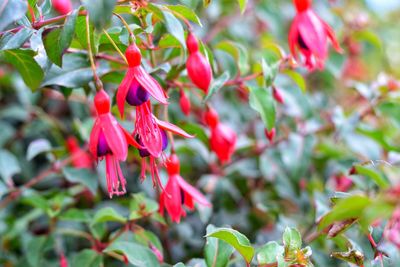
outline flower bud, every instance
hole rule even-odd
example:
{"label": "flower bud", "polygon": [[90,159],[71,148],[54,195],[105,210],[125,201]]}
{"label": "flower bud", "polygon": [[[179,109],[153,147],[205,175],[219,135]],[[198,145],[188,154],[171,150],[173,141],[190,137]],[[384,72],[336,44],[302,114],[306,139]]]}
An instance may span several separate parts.
{"label": "flower bud", "polygon": [[265,129],[265,134],[267,139],[272,143],[274,140],[276,133],[276,132],[275,128],[270,129],[272,130]]}
{"label": "flower bud", "polygon": [[104,114],[110,112],[110,99],[108,95],[104,90],[99,90],[101,91],[97,92],[94,98],[94,101],[97,113],[98,113],[98,115]]}
{"label": "flower bud", "polygon": [[284,99],[280,91],[275,87],[273,87],[273,96],[276,101],[281,104],[284,104]]}
{"label": "flower bud", "polygon": [[237,137],[235,132],[230,128],[225,125],[218,123],[216,127],[213,128],[211,132],[210,145],[211,149],[215,152],[222,164],[226,163],[230,161],[231,157],[235,150],[236,142]]}
{"label": "flower bud", "polygon": [[198,45],[197,41],[191,32],[188,36],[187,43],[189,54],[186,64],[188,75],[191,80],[196,86],[202,90],[207,94],[208,93],[208,89],[210,85],[212,77],[212,72],[211,67],[209,63],[205,57],[200,53],[198,49]]}
{"label": "flower bud", "polygon": [[140,65],[141,63],[141,53],[139,49],[134,42],[133,44],[129,45],[125,53],[126,58],[128,62],[129,67],[136,67]]}
{"label": "flower bud", "polygon": [[52,0],[52,5],[55,11],[56,10],[59,14],[64,15],[65,15],[72,11],[72,5],[70,0]]}
{"label": "flower bud", "polygon": [[180,99],[179,104],[180,102],[180,107],[183,113],[187,116],[191,113],[190,112],[191,104],[189,99],[185,93],[184,90],[181,89],[180,92]]}
{"label": "flower bud", "polygon": [[205,117],[206,118],[204,118],[207,125],[211,128],[215,128],[219,122],[219,117],[217,113],[213,108],[209,108],[207,112],[206,110]]}

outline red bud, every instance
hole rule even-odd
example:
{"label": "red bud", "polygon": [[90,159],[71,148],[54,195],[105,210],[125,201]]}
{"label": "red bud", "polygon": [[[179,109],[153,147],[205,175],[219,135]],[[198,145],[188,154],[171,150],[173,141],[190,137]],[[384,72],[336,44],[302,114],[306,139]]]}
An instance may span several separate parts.
{"label": "red bud", "polygon": [[129,46],[128,47],[125,53],[125,55],[129,65],[129,67],[136,67],[140,65],[141,63],[141,53],[138,47],[134,43]]}
{"label": "red bud", "polygon": [[59,14],[64,15],[68,14],[71,10],[72,12],[72,5],[70,0],[52,0],[52,5],[53,7]]}
{"label": "red bud", "polygon": [[107,93],[103,90],[97,92],[94,98],[94,101],[97,113],[98,113],[98,115],[104,114],[110,112],[110,99]]}
{"label": "red bud", "polygon": [[205,121],[207,125],[211,128],[215,128],[217,125],[219,121],[219,117],[217,113],[213,108],[209,108],[207,112],[206,110],[205,117]]}
{"label": "red bud", "polygon": [[312,3],[312,0],[293,0],[295,6],[298,12],[301,12],[306,10],[310,8]]}
{"label": "red bud", "polygon": [[184,90],[181,89],[180,92],[180,106],[183,113],[187,116],[190,114],[191,104],[189,99],[185,93]]}
{"label": "red bud", "polygon": [[274,140],[276,132],[275,128],[273,128],[269,131],[268,129],[265,129],[265,134],[267,139],[272,143]]}
{"label": "red bud", "polygon": [[198,43],[197,39],[193,33],[189,32],[188,36],[187,37],[186,43],[190,54],[197,52],[199,49]]}
{"label": "red bud", "polygon": [[273,87],[273,96],[276,101],[281,104],[285,103],[284,102],[284,99],[280,91],[275,87]]}
{"label": "red bud", "polygon": [[233,153],[234,153],[236,144],[237,137],[235,132],[230,128],[225,125],[218,123],[216,127],[212,128],[210,141],[210,145],[211,149],[215,152],[222,164],[229,162]]}

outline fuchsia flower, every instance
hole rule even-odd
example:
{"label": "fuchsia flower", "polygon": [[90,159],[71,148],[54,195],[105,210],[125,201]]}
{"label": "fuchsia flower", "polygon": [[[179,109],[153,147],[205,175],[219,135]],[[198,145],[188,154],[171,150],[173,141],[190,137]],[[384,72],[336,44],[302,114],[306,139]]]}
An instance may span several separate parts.
{"label": "fuchsia flower", "polygon": [[59,260],[59,266],[62,267],[68,267],[68,261],[64,254],[65,253],[61,253]]}
{"label": "fuchsia flower", "polygon": [[139,153],[142,158],[142,168],[141,179],[144,180],[146,176],[145,174],[146,170],[146,157],[149,157],[150,161],[150,169],[153,185],[156,185],[156,180],[161,187],[163,185],[161,184],[155,159],[160,157],[168,145],[168,140],[166,131],[169,131],[187,138],[192,138],[194,137],[178,127],[168,122],[159,120],[152,114],[150,101],[148,101],[136,107],[136,114],[135,129],[133,134],[140,146],[139,149]]}
{"label": "fuchsia flower", "polygon": [[189,53],[188,59],[186,64],[189,77],[194,84],[199,88],[203,90],[207,95],[208,89],[210,85],[212,77],[212,72],[211,67],[209,63],[205,57],[200,53],[199,48],[198,42],[195,36],[190,32],[189,33],[186,41]]}
{"label": "fuchsia flower", "polygon": [[305,65],[308,69],[313,70],[316,68],[323,69],[326,60],[328,56],[328,40],[330,40],[338,53],[342,51],[333,31],[330,26],[319,17],[311,8],[312,0],[293,0],[294,3],[297,10],[297,14],[291,26],[289,34],[289,44],[292,55],[294,56],[297,61],[298,57],[297,50],[305,57]]}
{"label": "fuchsia flower", "polygon": [[174,154],[172,154],[169,159],[166,163],[166,166],[169,177],[165,190],[161,193],[160,198],[160,210],[159,210],[162,215],[164,214],[164,210],[165,208],[173,221],[179,223],[182,216],[187,216],[183,206],[186,206],[189,210],[193,210],[195,202],[205,206],[211,206],[210,202],[195,188],[186,182],[180,175],[180,165],[179,158]]}
{"label": "fuchsia flower", "polygon": [[346,192],[353,186],[353,182],[352,179],[344,175],[339,174],[334,176],[334,180],[335,190],[338,191],[342,192]]}
{"label": "fuchsia flower", "polygon": [[219,121],[218,115],[214,109],[210,108],[205,115],[205,119],[207,124],[211,129],[210,146],[212,151],[214,151],[222,164],[230,162],[231,157],[235,150],[236,142],[237,138],[236,134],[232,129],[221,123]]}
{"label": "fuchsia flower", "polygon": [[79,146],[78,141],[74,136],[69,136],[67,139],[66,144],[68,151],[70,154],[72,158],[72,165],[76,168],[85,168],[89,169],[93,168],[93,159],[89,153],[88,153]]}
{"label": "fuchsia flower", "polygon": [[162,104],[167,104],[167,96],[162,88],[156,80],[147,73],[141,65],[141,53],[139,49],[135,44],[131,44],[127,49],[125,53],[129,66],[128,72],[126,74],[118,89],[116,97],[118,108],[122,118],[123,118],[124,114],[124,107],[125,101],[134,106],[138,106],[145,102],[149,99],[149,94]]}
{"label": "fuchsia flower", "polygon": [[121,127],[110,112],[110,98],[104,90],[100,90],[95,96],[94,101],[97,113],[97,117],[94,124],[90,137],[89,148],[94,157],[101,160],[105,158],[106,162],[106,170],[107,188],[111,198],[114,194],[121,195],[126,192],[125,186],[126,182],[119,164],[120,161],[126,161],[128,149],[128,143],[138,148],[141,147],[131,136],[125,129]]}
{"label": "fuchsia flower", "polygon": [[52,5],[53,7],[59,14],[64,15],[65,15],[72,11],[72,4],[70,0],[52,0]]}

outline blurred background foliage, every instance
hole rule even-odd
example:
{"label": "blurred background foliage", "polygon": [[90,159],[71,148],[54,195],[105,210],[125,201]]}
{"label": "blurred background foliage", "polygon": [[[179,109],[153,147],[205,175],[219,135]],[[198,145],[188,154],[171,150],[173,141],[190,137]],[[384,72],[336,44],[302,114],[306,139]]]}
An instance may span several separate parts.
{"label": "blurred background foliage", "polygon": [[[170,120],[190,133],[197,135],[195,139],[175,139],[176,151],[181,160],[181,175],[202,190],[212,202],[212,208],[199,207],[176,225],[158,214],[157,190],[153,189],[150,180],[140,183],[140,157],[133,148],[124,169],[129,194],[109,200],[105,188],[104,167],[101,161],[97,168],[79,169],[71,165],[66,139],[74,135],[84,148],[93,123],[93,79],[87,56],[84,18],[76,12],[71,44],[65,47],[49,34],[62,23],[32,27],[32,16],[24,9],[17,22],[10,25],[4,22],[10,14],[3,10],[0,21],[4,31],[21,26],[17,33],[3,32],[0,41],[0,227],[0,266],[57,266],[61,255],[65,254],[70,266],[125,266],[125,261],[134,266],[158,266],[155,250],[164,255],[165,265],[184,262],[186,266],[245,266],[244,260],[251,261],[254,266],[378,266],[397,266],[400,260],[396,240],[397,205],[399,197],[400,129],[400,33],[400,5],[398,1],[358,0],[314,1],[313,9],[334,29],[344,50],[343,54],[331,53],[325,71],[308,73],[304,68],[289,68],[278,50],[288,54],[287,33],[295,12],[291,1],[257,0],[242,1],[212,0],[206,8],[201,0],[155,1],[133,13],[128,1],[118,3],[114,10],[127,20],[140,43],[150,34],[158,48],[151,56],[149,50],[141,49],[145,59],[153,57],[151,65],[147,59],[144,66],[169,90],[170,102],[168,109]],[[209,131],[200,119],[205,106],[195,88],[184,88],[192,103],[192,114],[186,118],[179,108],[179,92],[171,82],[187,82],[184,64],[186,56],[181,15],[189,19],[213,67],[215,93],[206,101],[217,110],[221,120],[238,134],[238,144],[231,163],[221,166],[208,146]],[[108,92],[114,92],[126,72],[120,62],[107,59],[107,54],[121,59],[103,31],[93,31],[93,48],[97,55],[98,72]],[[276,138],[271,144],[264,135],[266,126],[249,104],[249,88],[264,86],[270,90],[271,84],[279,89],[284,99],[284,104],[271,102],[276,118],[270,126],[276,127]],[[111,12],[100,8],[93,22],[96,28],[103,26],[120,49],[124,51],[128,43],[128,32],[114,15],[106,25],[105,15]],[[57,16],[48,1],[29,0],[30,5],[47,19]],[[13,10],[16,15],[26,1],[12,0],[7,5],[17,5]],[[257,79],[241,79],[262,72],[262,60],[267,67]],[[177,4],[186,6],[185,11],[168,12]],[[133,123],[128,120],[122,123],[128,129],[133,130]],[[162,117],[164,110],[156,106],[156,114]],[[234,245],[235,251],[230,247],[216,237]],[[161,167],[163,181],[168,178]],[[90,11],[90,1],[83,1]],[[243,14],[238,6],[243,3]],[[62,65],[59,57],[63,50]]]}

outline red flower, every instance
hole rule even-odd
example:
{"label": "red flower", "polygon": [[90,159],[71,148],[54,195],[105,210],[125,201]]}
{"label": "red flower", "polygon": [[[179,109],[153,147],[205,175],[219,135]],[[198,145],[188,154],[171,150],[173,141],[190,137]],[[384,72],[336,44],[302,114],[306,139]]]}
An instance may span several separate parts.
{"label": "red flower", "polygon": [[59,263],[60,267],[68,267],[68,261],[63,252],[60,256]]}
{"label": "red flower", "polygon": [[52,0],[52,5],[53,7],[59,14],[64,15],[65,15],[72,11],[72,5],[70,0]]}
{"label": "red flower", "polygon": [[135,129],[133,134],[140,146],[139,149],[139,153],[142,158],[142,168],[141,179],[145,180],[146,164],[146,157],[149,157],[150,161],[150,168],[153,184],[155,186],[157,181],[160,186],[163,186],[161,184],[155,159],[160,157],[168,145],[168,140],[166,131],[169,131],[187,138],[192,138],[194,137],[173,124],[159,120],[152,114],[150,101],[148,101],[136,107],[136,114]]}
{"label": "red flower", "polygon": [[212,76],[212,72],[211,67],[209,63],[205,57],[200,53],[197,39],[190,31],[186,41],[189,53],[186,65],[188,74],[190,79],[197,87],[201,89],[207,94],[211,82]]}
{"label": "red flower", "polygon": [[114,194],[119,195],[124,194],[126,191],[125,187],[126,182],[119,164],[120,161],[126,161],[128,149],[128,143],[138,148],[140,146],[130,135],[126,130],[121,127],[110,112],[110,98],[104,90],[100,90],[95,96],[94,101],[97,113],[97,117],[90,135],[89,148],[94,157],[101,160],[105,157],[106,163],[107,188],[111,198]]}
{"label": "red flower", "polygon": [[147,73],[141,65],[141,54],[139,49],[135,44],[131,44],[127,49],[125,53],[129,66],[128,72],[126,74],[118,89],[116,97],[119,111],[122,118],[124,115],[124,104],[126,100],[130,105],[137,106],[141,105],[149,99],[149,94],[161,103],[163,104],[167,104],[167,96],[162,88],[156,80]]}
{"label": "red flower", "polygon": [[69,136],[67,139],[66,143],[68,151],[70,154],[72,158],[72,165],[76,168],[85,168],[89,169],[93,168],[93,159],[90,154],[80,147],[77,140],[74,136]]}
{"label": "red flower", "polygon": [[342,51],[333,31],[328,24],[327,24],[319,17],[315,13],[311,8],[311,0],[293,0],[297,10],[297,14],[291,26],[289,34],[289,44],[292,55],[294,56],[297,61],[298,57],[297,50],[305,57],[305,66],[311,70],[316,68],[323,69],[326,60],[328,56],[328,39],[331,41],[334,47],[338,52]]}
{"label": "red flower", "polygon": [[210,146],[212,151],[214,151],[222,164],[229,162],[233,153],[234,153],[236,144],[237,137],[235,132],[232,129],[221,123],[219,121],[218,115],[214,109],[210,108],[206,113],[205,118],[207,124],[211,129]]}
{"label": "red flower", "polygon": [[189,99],[185,93],[183,89],[181,89],[180,92],[180,106],[183,113],[187,116],[191,113],[190,112],[191,104]]}
{"label": "red flower", "polygon": [[344,175],[336,175],[335,174],[334,179],[335,190],[338,191],[342,192],[346,192],[351,188],[353,184],[352,179]]}
{"label": "red flower", "polygon": [[166,186],[164,191],[160,194],[160,212],[163,216],[165,208],[173,221],[179,223],[182,216],[186,216],[186,213],[183,207],[184,205],[190,210],[194,210],[194,203],[196,202],[202,205],[207,206],[211,205],[204,195],[202,194],[195,188],[186,182],[180,175],[180,165],[179,158],[174,154],[172,154],[166,164],[167,171],[169,176],[169,179]]}

